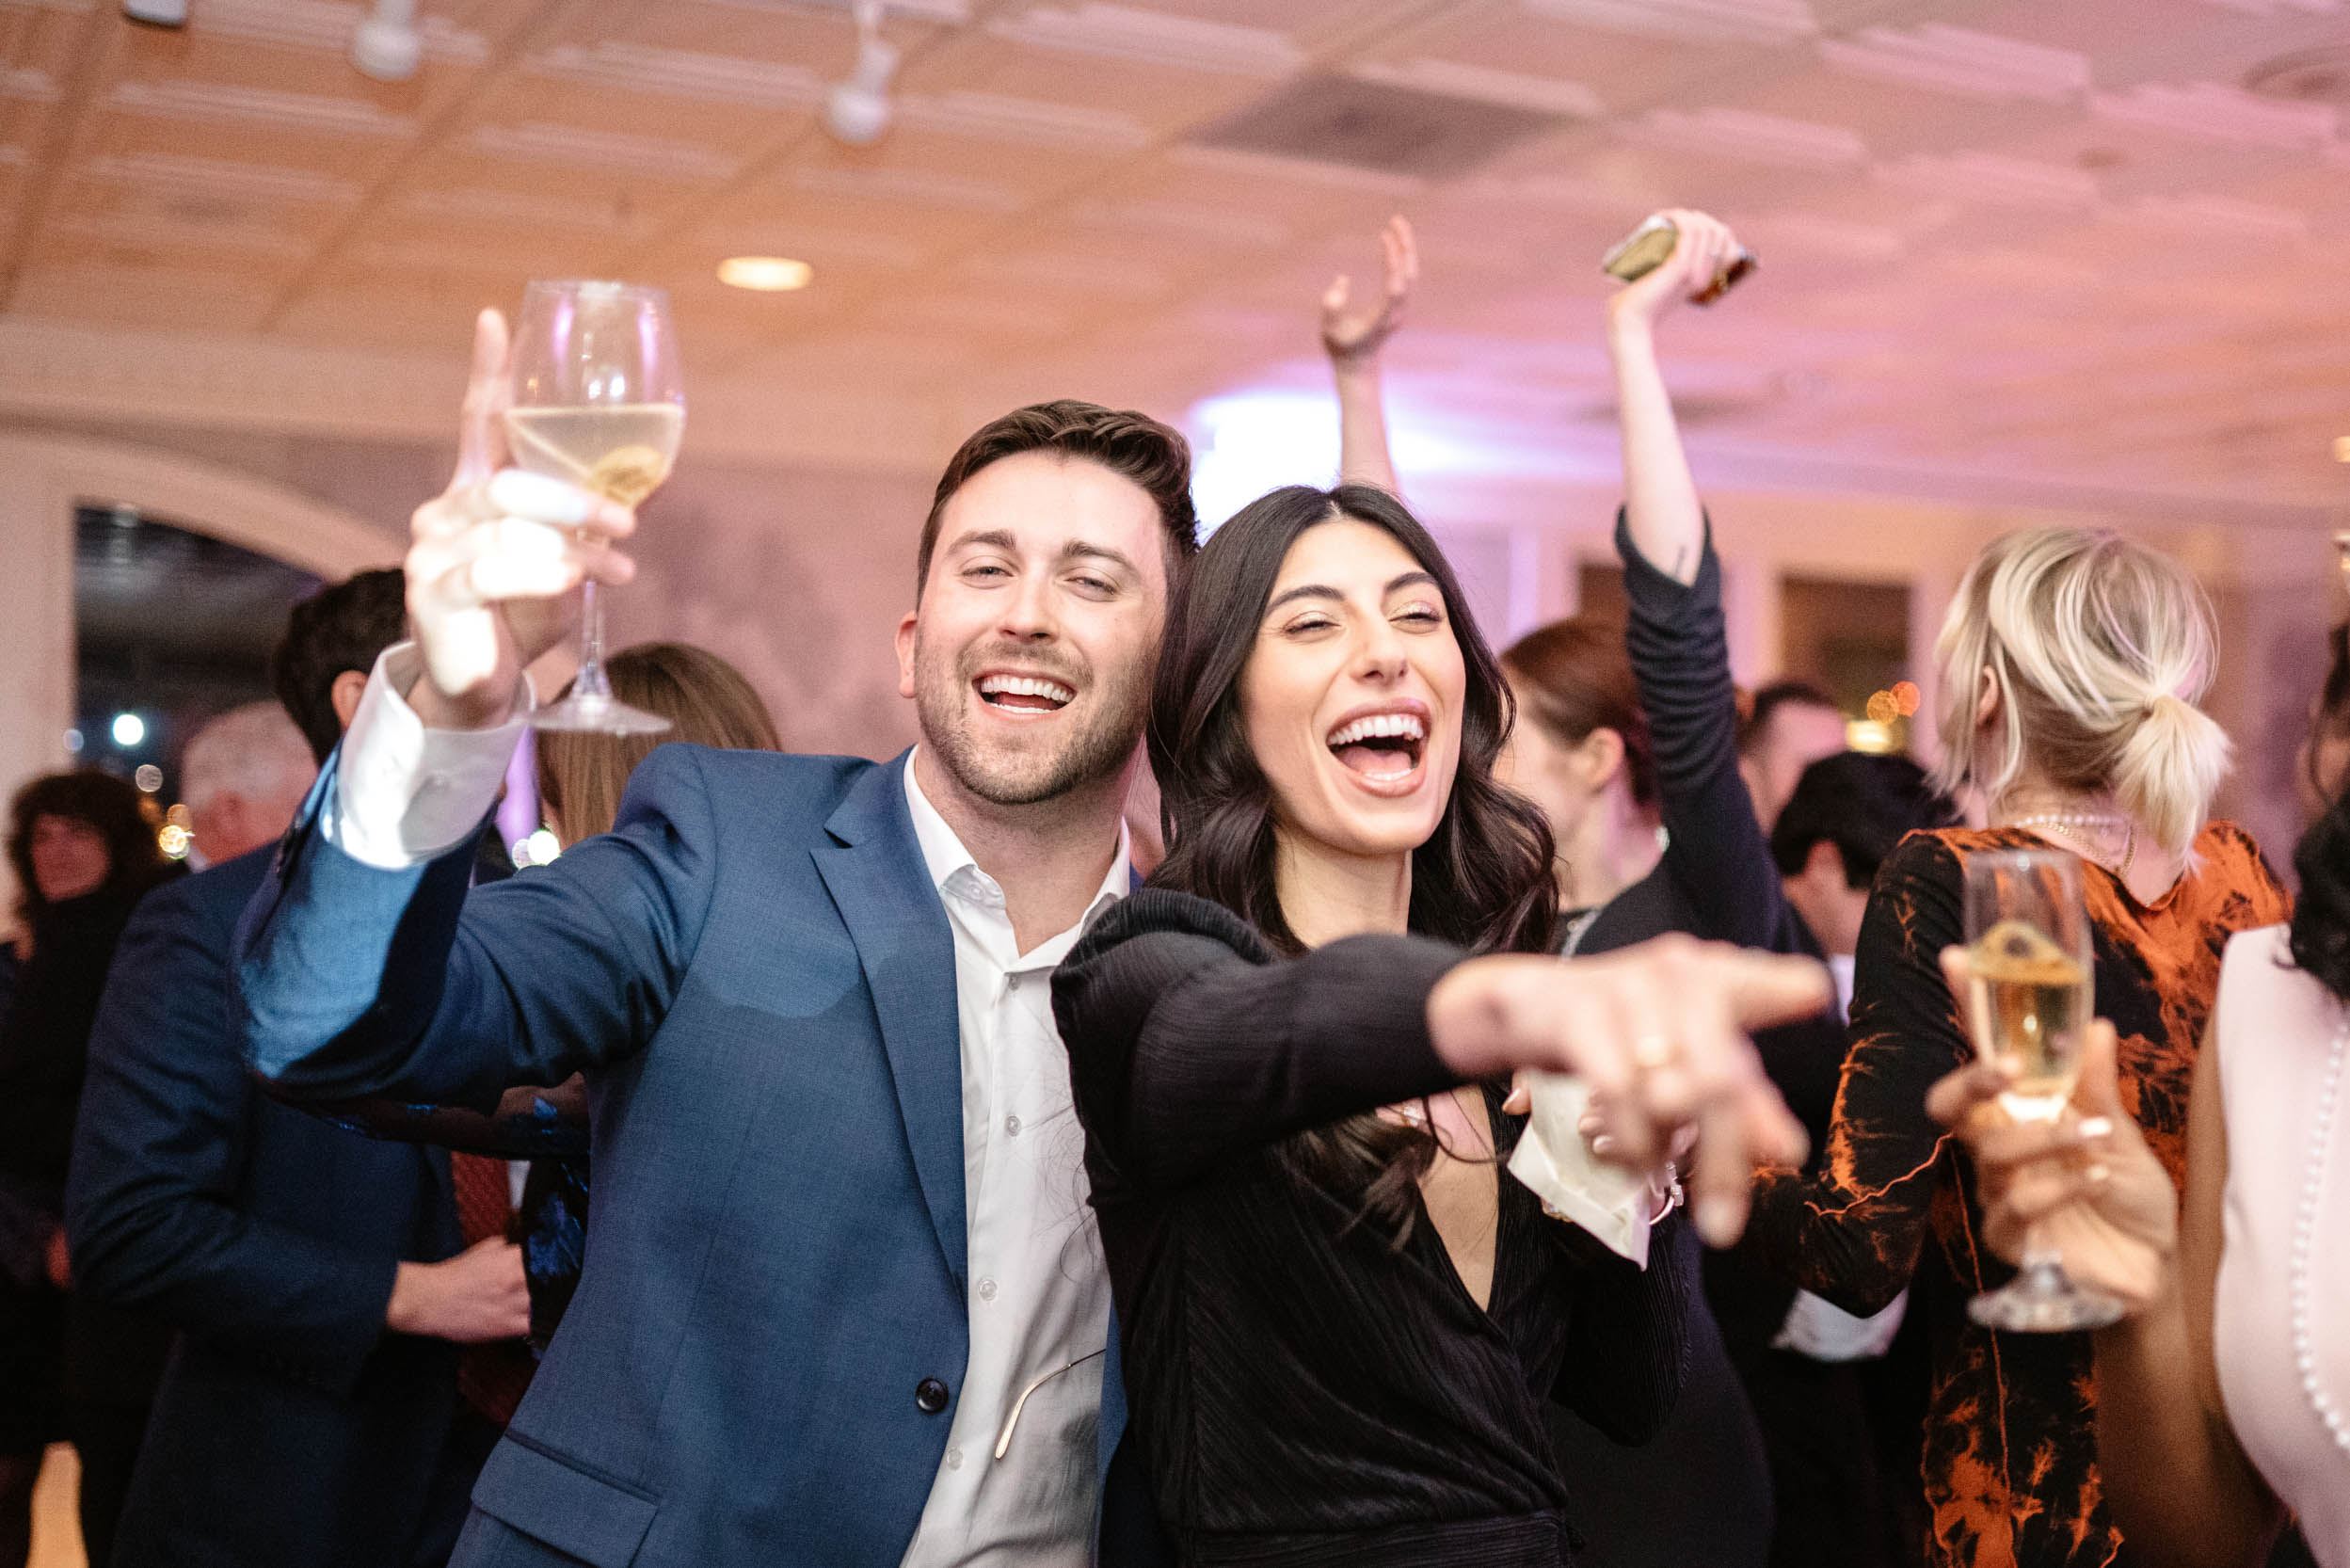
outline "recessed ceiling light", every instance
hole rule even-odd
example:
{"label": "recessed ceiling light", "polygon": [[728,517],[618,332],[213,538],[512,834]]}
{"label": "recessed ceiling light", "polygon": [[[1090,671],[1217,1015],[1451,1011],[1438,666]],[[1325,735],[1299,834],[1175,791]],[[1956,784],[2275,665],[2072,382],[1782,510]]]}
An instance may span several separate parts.
{"label": "recessed ceiling light", "polygon": [[811,282],[813,270],[809,264],[800,260],[777,257],[739,256],[727,259],[720,264],[717,274],[720,281],[735,287],[762,292],[787,292],[800,289]]}
{"label": "recessed ceiling light", "polygon": [[2350,435],[2336,437],[2332,443],[2332,454],[2336,461],[2350,464]]}

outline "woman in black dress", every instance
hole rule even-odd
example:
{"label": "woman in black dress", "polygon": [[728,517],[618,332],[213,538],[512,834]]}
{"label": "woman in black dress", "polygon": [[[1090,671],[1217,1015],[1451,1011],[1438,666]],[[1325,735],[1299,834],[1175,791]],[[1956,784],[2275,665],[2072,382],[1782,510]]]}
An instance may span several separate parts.
{"label": "woman in black dress", "polygon": [[92,1024],[117,943],[138,898],[179,867],[162,856],[140,794],[129,783],[94,770],[37,777],[13,801],[8,855],[21,891],[13,952],[21,967],[0,1019],[0,1568],[16,1568],[29,1550],[30,1497],[46,1445],[68,1435],[63,1406],[69,1277],[62,1230],[62,1196]]}
{"label": "woman in black dress", "polygon": [[1541,1415],[1554,1396],[1628,1441],[1655,1427],[1677,1391],[1690,1274],[1669,1244],[1645,1272],[1558,1222],[1499,1168],[1521,1129],[1493,1077],[1523,1065],[1581,1071],[1592,1083],[1626,1160],[1659,1163],[1673,1128],[1694,1115],[1706,1127],[1697,1217],[1718,1237],[1737,1229],[1751,1154],[1800,1148],[1800,1132],[1763,1079],[1741,1028],[1816,1010],[1826,992],[1817,966],[1676,943],[1572,964],[1547,958],[1557,898],[1541,818],[1492,778],[1510,716],[1506,688],[1428,534],[1384,490],[1279,490],[1239,514],[1204,549],[1168,632],[1148,733],[1171,847],[1151,886],[1107,914],[1056,974],[1055,995],[1120,1321],[1134,1430],[1182,1560],[1198,1564],[1557,1564],[1574,1560],[1570,1503]]}

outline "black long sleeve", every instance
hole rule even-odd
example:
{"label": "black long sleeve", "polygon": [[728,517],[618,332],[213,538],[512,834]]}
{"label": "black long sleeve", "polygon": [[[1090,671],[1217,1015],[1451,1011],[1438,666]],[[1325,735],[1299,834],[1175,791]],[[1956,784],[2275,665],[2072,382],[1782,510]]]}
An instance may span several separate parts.
{"label": "black long sleeve", "polygon": [[[1484,1309],[1471,1298],[1424,1211],[1402,1232],[1287,1162],[1281,1144],[1300,1129],[1442,1089],[1454,1080],[1427,1039],[1426,997],[1460,953],[1415,937],[1360,936],[1286,959],[1221,905],[1168,891],[1145,890],[1105,916],[1055,975],[1055,997],[1125,1347],[1125,1377],[1159,1504],[1187,1561],[1557,1564],[1566,1558],[1568,1496],[1543,1426],[1543,1400],[1556,1393],[1629,1441],[1654,1431],[1678,1394],[1691,1282],[1683,1249],[1662,1245],[1644,1272],[1544,1216],[1531,1193],[1498,1171],[1494,1286]],[[1496,1118],[1505,1154],[1519,1124]]]}
{"label": "black long sleeve", "polygon": [[1213,902],[1160,889],[1143,889],[1110,910],[1075,948],[1054,977],[1055,1010],[1063,1040],[1072,1043],[1072,1089],[1102,1167],[1123,1183],[1148,1190],[1180,1184],[1282,1136],[1363,1111],[1449,1088],[1460,1080],[1436,1056],[1426,1028],[1427,995],[1462,954],[1444,944],[1410,936],[1363,936],[1335,942],[1292,961],[1279,961],[1249,925]]}
{"label": "black long sleeve", "polygon": [[[206,923],[188,883],[149,900],[123,937],[119,982],[107,986],[91,1042],[88,1087],[74,1156],[69,1218],[78,1287],[110,1304],[157,1313],[197,1336],[244,1352],[337,1393],[347,1393],[381,1340],[397,1260],[369,1254],[253,1213],[241,1194],[253,1149],[257,1097],[229,1029],[227,930]],[[337,1177],[334,1166],[322,1162],[314,1176],[324,1186]]]}
{"label": "black long sleeve", "polygon": [[1721,600],[1721,568],[1708,529],[1696,579],[1686,586],[1652,565],[1639,552],[1620,511],[1616,535],[1630,608],[1625,640],[1655,755],[1662,819],[1670,839],[1662,865],[1686,896],[1696,920],[1690,934],[1772,952],[1818,955],[1816,943],[1790,905],[1736,761],[1736,693],[1731,671]]}

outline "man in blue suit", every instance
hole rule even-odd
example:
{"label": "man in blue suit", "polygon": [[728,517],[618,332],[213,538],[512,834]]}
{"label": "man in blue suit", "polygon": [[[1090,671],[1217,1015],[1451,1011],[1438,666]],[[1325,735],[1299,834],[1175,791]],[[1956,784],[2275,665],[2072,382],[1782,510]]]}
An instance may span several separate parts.
{"label": "man in blue suit", "polygon": [[408,567],[414,645],[389,651],[240,933],[241,1019],[252,1063],[283,1095],[492,1104],[505,1086],[588,1075],[598,1189],[581,1287],[528,1396],[483,1472],[455,1561],[471,1568],[768,1565],[1059,1567],[1143,1560],[1158,1538],[1125,1426],[1107,1287],[1047,981],[1088,916],[1129,886],[1120,818],[1168,598],[1195,548],[1184,442],[1156,421],[1074,402],[1021,409],[975,434],[951,459],[920,537],[916,605],[898,629],[902,693],[916,702],[922,743],[894,762],[662,748],[637,769],[615,829],[504,884],[468,890],[467,852],[529,702],[520,669],[560,636],[555,606],[584,576],[625,582],[629,512],[564,485],[501,468],[505,328],[483,316],[456,479],[417,513]]}
{"label": "man in blue suit", "polygon": [[446,1155],[411,1144],[378,1143],[270,1100],[252,1082],[231,1028],[231,949],[239,914],[269,871],[269,842],[285,825],[363,689],[364,670],[404,625],[400,573],[366,572],[297,606],[273,664],[282,699],[308,735],[278,714],[276,735],[232,714],[247,735],[200,734],[187,761],[198,845],[218,864],[149,896],[127,927],[94,1030],[68,1192],[68,1226],[77,1290],[114,1305],[152,1311],[179,1332],[131,1473],[110,1554],[92,1544],[97,1568],[421,1568],[445,1561],[465,1514],[465,1495],[496,1432],[458,1406],[458,1344],[522,1334],[528,1305],[519,1249],[500,1240],[460,1253]]}

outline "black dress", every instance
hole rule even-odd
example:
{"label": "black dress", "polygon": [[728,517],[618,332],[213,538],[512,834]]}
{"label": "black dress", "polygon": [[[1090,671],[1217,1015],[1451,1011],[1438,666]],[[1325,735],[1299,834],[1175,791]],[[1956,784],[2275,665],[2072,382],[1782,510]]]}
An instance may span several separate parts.
{"label": "black dress", "polygon": [[[1456,1080],[1428,1041],[1425,1000],[1459,952],[1412,936],[1356,936],[1285,960],[1223,906],[1182,894],[1146,888],[1107,913],[1054,976],[1055,998],[1119,1320],[1129,1405],[1162,1516],[1186,1564],[1550,1566],[1574,1560],[1569,1495],[1543,1429],[1543,1401],[1557,1397],[1626,1442],[1653,1432],[1675,1400],[1691,1279],[1671,1243],[1645,1273],[1543,1213],[1516,1181],[1501,1178],[1491,1304],[1479,1310],[1423,1213],[1399,1248],[1389,1228],[1360,1216],[1360,1200],[1292,1176],[1275,1150],[1287,1134],[1447,1088]],[[1497,1117],[1505,1150],[1518,1126]]]}
{"label": "black dress", "polygon": [[92,1027],[117,944],[137,901],[159,880],[183,871],[175,866],[119,876],[96,891],[43,906],[32,918],[34,954],[15,974],[5,1012],[0,1012],[0,1204],[10,1240],[0,1265],[0,1456],[32,1456],[66,1434],[65,1400],[140,1403],[159,1375],[168,1334],[136,1315],[84,1311],[73,1328],[72,1366],[68,1357],[68,1306],[42,1269],[46,1237],[61,1224],[62,1198]]}

